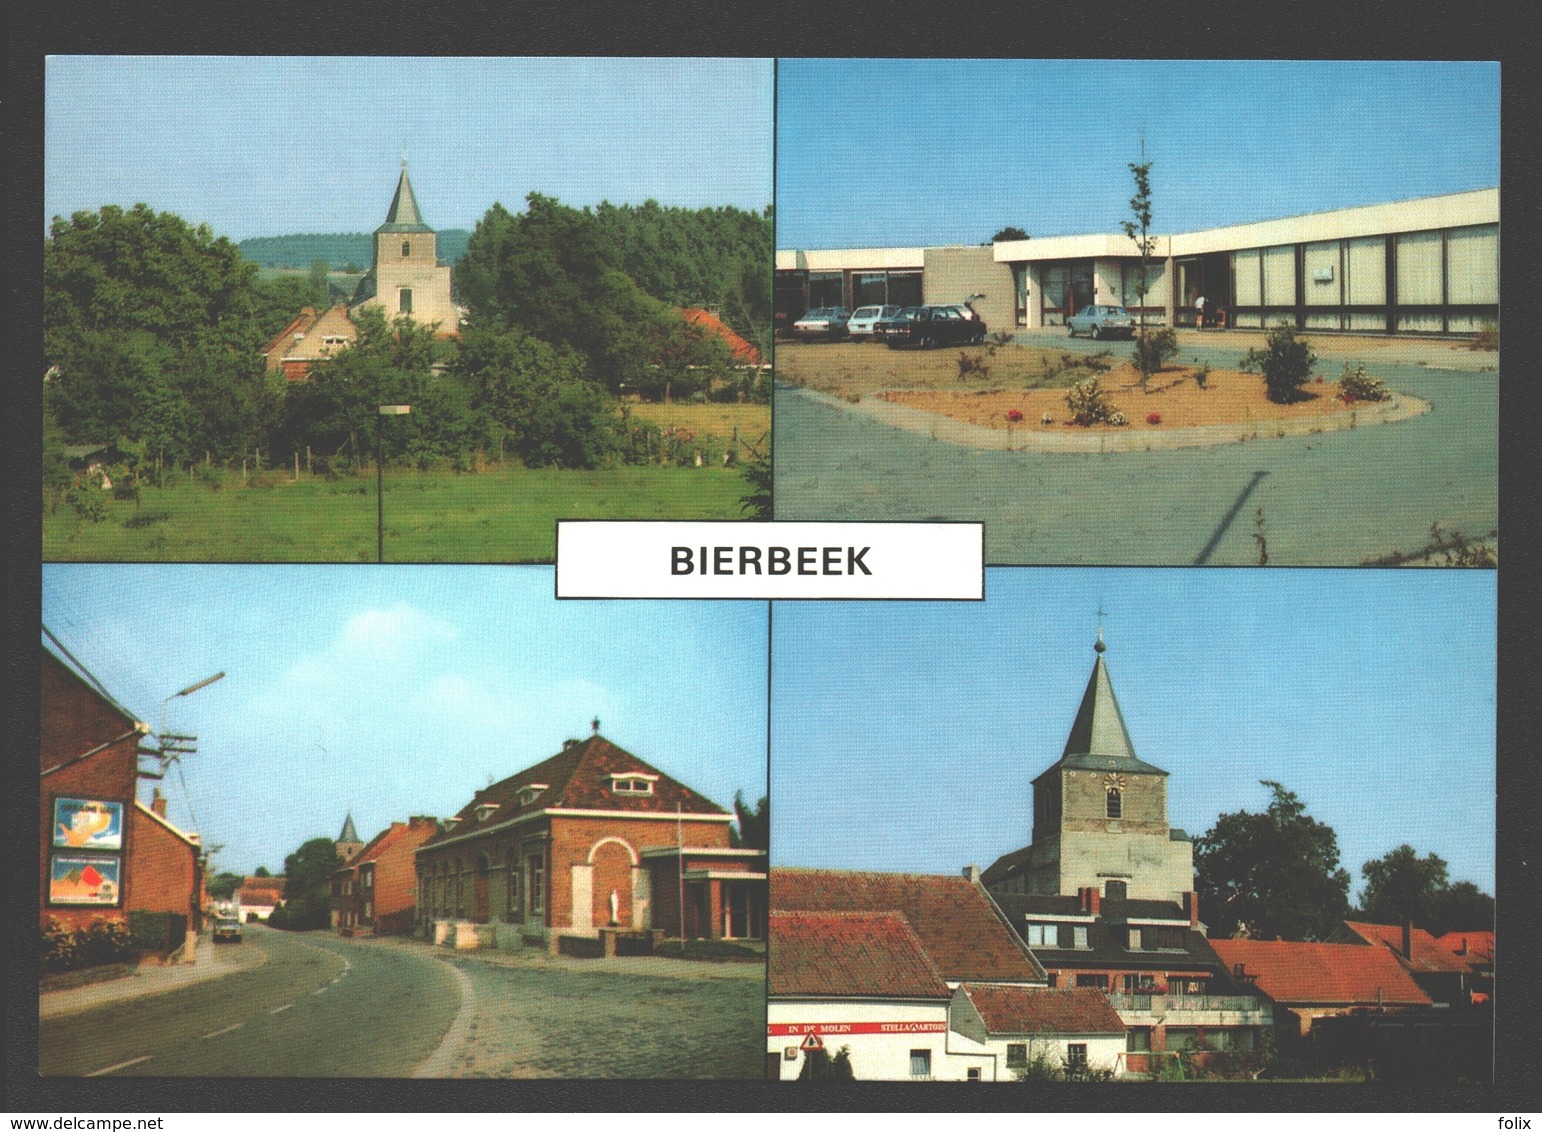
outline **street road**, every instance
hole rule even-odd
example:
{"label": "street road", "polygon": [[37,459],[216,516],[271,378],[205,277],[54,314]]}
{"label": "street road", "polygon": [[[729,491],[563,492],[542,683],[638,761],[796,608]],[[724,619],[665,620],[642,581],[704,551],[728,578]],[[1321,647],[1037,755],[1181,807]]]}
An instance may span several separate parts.
{"label": "street road", "polygon": [[242,948],[261,949],[267,961],[251,969],[161,994],[112,1003],[90,1011],[39,1022],[39,1069],[44,1076],[128,1075],[193,1076],[405,1077],[440,1044],[460,1006],[459,981],[427,950],[375,948],[318,933],[295,936],[247,924]]}

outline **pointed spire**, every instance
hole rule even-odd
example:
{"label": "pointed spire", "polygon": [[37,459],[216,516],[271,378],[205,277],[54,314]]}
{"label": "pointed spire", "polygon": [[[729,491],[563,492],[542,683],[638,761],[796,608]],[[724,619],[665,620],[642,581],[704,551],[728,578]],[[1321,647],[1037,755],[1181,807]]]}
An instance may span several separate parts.
{"label": "pointed spire", "polygon": [[1069,736],[1059,765],[1090,769],[1120,769],[1162,774],[1166,773],[1137,759],[1112,686],[1104,656],[1107,647],[1100,624],[1095,646],[1096,660]]}
{"label": "pointed spire", "polygon": [[423,220],[409,179],[405,153],[399,180],[389,208],[385,224],[376,231],[393,232],[425,232],[432,231]]}
{"label": "pointed spire", "polygon": [[338,839],[339,842],[358,842],[359,840],[351,813],[349,810],[344,825]]}

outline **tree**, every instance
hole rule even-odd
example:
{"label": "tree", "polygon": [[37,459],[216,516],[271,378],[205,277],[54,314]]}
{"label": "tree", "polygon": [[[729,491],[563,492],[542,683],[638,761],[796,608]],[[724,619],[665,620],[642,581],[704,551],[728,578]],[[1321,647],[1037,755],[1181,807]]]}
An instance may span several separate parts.
{"label": "tree", "polygon": [[833,1057],[823,1048],[809,1050],[804,1053],[804,1062],[798,1077],[800,1081],[842,1080],[852,1080],[854,1076],[850,1063],[850,1046],[843,1046]]}
{"label": "tree", "polygon": [[1453,931],[1492,931],[1494,926],[1495,908],[1494,898],[1478,889],[1472,882],[1460,881],[1433,895],[1431,911],[1431,921],[1426,929],[1437,936]]}
{"label": "tree", "polygon": [[1027,232],[1021,228],[1014,226],[1007,226],[999,230],[992,238],[992,243],[1007,241],[1026,240],[1030,238]]}
{"label": "tree", "polygon": [[274,926],[299,931],[328,927],[330,919],[330,884],[332,874],[340,864],[335,841],[321,837],[309,840],[285,858],[285,887],[284,914]]}
{"label": "tree", "polygon": [[1149,261],[1155,250],[1155,239],[1148,234],[1152,218],[1150,178],[1151,162],[1128,164],[1136,185],[1136,192],[1129,202],[1133,219],[1122,222],[1122,227],[1127,237],[1136,243],[1141,259],[1141,268],[1136,287],[1141,306],[1136,357],[1141,376],[1140,387],[1145,390],[1153,369],[1151,355],[1146,343],[1145,300],[1149,285]]}
{"label": "tree", "polygon": [[228,239],[216,238],[206,225],[193,227],[172,213],[157,213],[141,203],[126,211],[113,205],[54,220],[44,250],[44,351],[52,374],[44,398],[67,442],[143,441],[159,463],[174,463],[206,450],[224,456],[247,449],[260,439],[265,391],[259,348],[263,340],[254,285],[256,269]]}
{"label": "tree", "polygon": [[269,878],[273,874],[264,866],[258,866],[254,871],[253,875],[258,878]]}
{"label": "tree", "polygon": [[1202,917],[1215,937],[1230,937],[1244,924],[1253,938],[1321,941],[1331,936],[1348,912],[1349,873],[1340,867],[1337,840],[1332,828],[1308,816],[1301,800],[1277,782],[1263,781],[1273,797],[1263,813],[1240,812],[1220,815],[1214,827],[1195,843],[1197,882]]}
{"label": "tree", "polygon": [[244,879],[241,875],[228,872],[220,872],[208,880],[206,886],[208,894],[211,898],[218,900],[230,900]]}
{"label": "tree", "polygon": [[736,826],[730,827],[731,840],[734,847],[767,850],[769,846],[769,797],[762,796],[752,810],[745,801],[741,790],[736,792],[734,802]]}
{"label": "tree", "polygon": [[1433,896],[1448,887],[1447,863],[1433,853],[1421,859],[1410,845],[1403,844],[1380,858],[1365,862],[1361,871],[1366,882],[1360,910],[1370,922],[1389,924],[1414,923],[1422,927],[1430,923]]}
{"label": "tree", "polygon": [[1455,930],[1493,930],[1494,900],[1470,882],[1448,883],[1448,864],[1433,852],[1420,858],[1410,845],[1404,844],[1377,859],[1365,862],[1361,870],[1366,882],[1361,901],[1361,914],[1370,922],[1392,924],[1410,922],[1436,935]]}
{"label": "tree", "polygon": [[318,310],[325,310],[330,306],[329,271],[329,262],[324,258],[318,258],[311,263],[307,280],[307,290],[310,304]]}

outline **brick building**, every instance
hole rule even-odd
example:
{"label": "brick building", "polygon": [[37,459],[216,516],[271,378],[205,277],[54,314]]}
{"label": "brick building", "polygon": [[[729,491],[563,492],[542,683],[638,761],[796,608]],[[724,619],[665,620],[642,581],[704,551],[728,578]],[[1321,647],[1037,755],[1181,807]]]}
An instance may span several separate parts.
{"label": "brick building", "polygon": [[[396,821],[356,852],[333,874],[331,924],[342,934],[402,935],[412,933],[415,922],[416,874],[415,857],[418,847],[439,831],[439,824],[434,817],[412,816],[406,822]],[[347,829],[353,826],[350,814]]]}
{"label": "brick building", "polygon": [[253,876],[244,878],[233,894],[233,899],[238,916],[244,921],[266,921],[275,909],[284,902],[286,877],[261,877]]}
{"label": "brick building", "polygon": [[80,667],[44,647],[41,664],[40,809],[40,927],[52,918],[73,929],[87,928],[95,920],[127,921],[129,911],[168,913],[183,925],[184,957],[191,959],[204,903],[202,854],[198,836],[175,827],[165,818],[165,801],[157,793],[149,806],[137,800],[141,740],[151,728],[113,698]]}
{"label": "brick building", "polygon": [[597,732],[584,740],[569,739],[558,754],[480,791],[417,850],[418,930],[433,941],[460,947],[540,946],[556,952],[564,937],[595,940],[611,934],[645,931],[680,932],[682,892],[686,935],[712,938],[764,935],[766,851],[735,848],[730,845],[731,816],[726,810],[600,736]]}

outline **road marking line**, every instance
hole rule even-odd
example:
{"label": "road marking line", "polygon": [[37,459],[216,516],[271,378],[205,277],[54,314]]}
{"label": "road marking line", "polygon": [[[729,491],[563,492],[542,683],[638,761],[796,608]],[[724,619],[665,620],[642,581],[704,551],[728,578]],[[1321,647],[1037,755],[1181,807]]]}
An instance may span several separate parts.
{"label": "road marking line", "polygon": [[92,1077],[104,1075],[150,1060],[152,1055],[147,1055],[112,1065],[84,1075],[91,1078]]}
{"label": "road marking line", "polygon": [[239,1022],[209,1033],[202,1036],[204,1040],[210,1039],[238,1029],[245,1024]]}
{"label": "road marking line", "polygon": [[270,1015],[276,1014],[286,1010],[292,1009],[293,1005],[291,1002],[275,1008],[269,1011]]}
{"label": "road marking line", "polygon": [[325,993],[328,988],[327,986],[323,986],[311,992],[314,995],[319,995]]}

